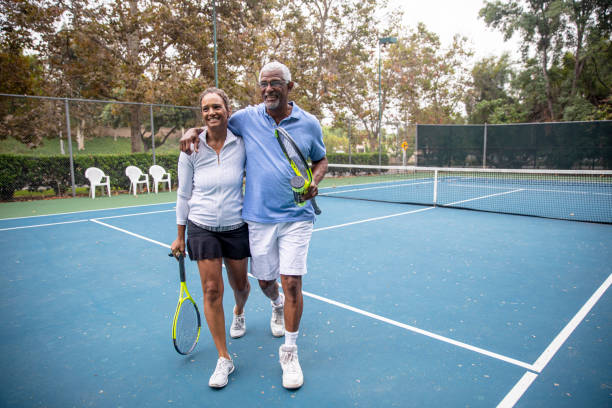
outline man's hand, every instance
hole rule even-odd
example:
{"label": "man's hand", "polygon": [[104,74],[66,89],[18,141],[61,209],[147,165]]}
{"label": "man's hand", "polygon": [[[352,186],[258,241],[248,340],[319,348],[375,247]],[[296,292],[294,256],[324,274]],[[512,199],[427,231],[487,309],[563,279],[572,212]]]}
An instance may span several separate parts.
{"label": "man's hand", "polygon": [[328,167],[328,161],[326,157],[318,161],[313,162],[312,171],[313,179],[307,191],[303,195],[304,200],[308,200],[318,195],[318,184],[324,177]]}
{"label": "man's hand", "polygon": [[199,144],[199,134],[205,129],[199,128],[189,128],[184,134],[179,141],[180,150],[185,153],[189,155],[192,153],[192,145],[193,147],[193,151],[198,152]]}
{"label": "man's hand", "polygon": [[302,197],[305,201],[310,199],[314,197],[318,194],[318,188],[313,179],[313,181],[309,186],[307,191],[303,194],[302,193]]}

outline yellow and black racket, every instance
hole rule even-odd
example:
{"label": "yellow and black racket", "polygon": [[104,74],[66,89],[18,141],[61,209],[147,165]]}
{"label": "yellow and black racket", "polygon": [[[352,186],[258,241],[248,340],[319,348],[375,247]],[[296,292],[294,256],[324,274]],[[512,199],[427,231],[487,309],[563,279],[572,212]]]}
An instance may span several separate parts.
{"label": "yellow and black racket", "polygon": [[[178,257],[180,277],[180,294],[173,321],[172,332],[172,337],[174,346],[177,352],[183,355],[190,354],[195,348],[199,338],[201,326],[201,320],[199,311],[196,303],[189,293],[187,287],[184,261],[184,257],[182,254]],[[169,256],[173,256],[172,252]]]}
{"label": "yellow and black racket", "polygon": [[[313,179],[311,170],[303,155],[295,142],[284,128],[277,127],[275,131],[275,136],[280,145],[283,152],[295,174],[296,175],[290,180],[295,202],[298,206],[305,206],[305,200],[301,197],[307,191]],[[316,202],[313,196],[310,200],[316,215],[321,214],[321,211]]]}

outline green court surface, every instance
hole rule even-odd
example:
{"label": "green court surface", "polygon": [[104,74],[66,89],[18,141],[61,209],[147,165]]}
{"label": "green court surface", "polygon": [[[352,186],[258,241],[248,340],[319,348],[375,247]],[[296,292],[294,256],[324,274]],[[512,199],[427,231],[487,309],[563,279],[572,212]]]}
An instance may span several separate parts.
{"label": "green court surface", "polygon": [[109,196],[98,196],[94,199],[87,197],[45,199],[43,200],[22,201],[6,202],[0,203],[0,219],[37,216],[103,209],[166,203],[176,202],[176,192],[143,193],[137,195],[123,194]]}

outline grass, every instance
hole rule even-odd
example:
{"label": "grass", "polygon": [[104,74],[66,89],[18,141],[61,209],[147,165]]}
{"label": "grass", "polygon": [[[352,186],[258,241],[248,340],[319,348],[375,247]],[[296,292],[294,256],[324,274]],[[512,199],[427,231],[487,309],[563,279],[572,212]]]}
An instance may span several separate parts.
{"label": "grass", "polygon": [[[85,140],[85,149],[80,151],[77,148],[77,143],[73,140],[72,146],[74,155],[118,154],[127,154],[131,153],[131,144],[129,138],[118,138],[115,141],[113,137],[100,137]],[[26,145],[15,139],[9,138],[0,141],[0,154],[15,154],[33,156],[44,156],[61,155],[60,144],[59,139],[44,139],[41,145],[32,149]],[[178,152],[178,139],[168,139],[164,145],[155,148],[156,153]],[[69,151],[68,143],[64,139],[64,147],[66,156]]]}

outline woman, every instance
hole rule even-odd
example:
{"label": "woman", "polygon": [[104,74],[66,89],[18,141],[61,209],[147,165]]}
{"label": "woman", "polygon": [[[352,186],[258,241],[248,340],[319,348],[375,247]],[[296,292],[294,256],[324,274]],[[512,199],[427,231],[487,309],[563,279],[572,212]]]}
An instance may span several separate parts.
{"label": "woman", "polygon": [[250,291],[247,273],[247,264],[249,255],[248,228],[241,217],[243,198],[242,188],[245,162],[245,150],[242,138],[236,136],[226,127],[231,113],[228,98],[224,91],[216,88],[207,88],[199,98],[205,129],[199,136],[200,151],[190,154],[180,153],[178,165],[179,187],[177,193],[176,213],[178,236],[170,247],[174,255],[185,254],[185,232],[187,228],[187,247],[190,259],[197,261],[203,292],[205,317],[219,356],[215,370],[209,381],[209,387],[223,388],[234,369],[234,364],[227,350],[223,301],[224,286],[222,272],[222,259],[225,264],[229,282],[234,292],[235,304],[230,334],[233,339],[245,334],[244,306]]}

